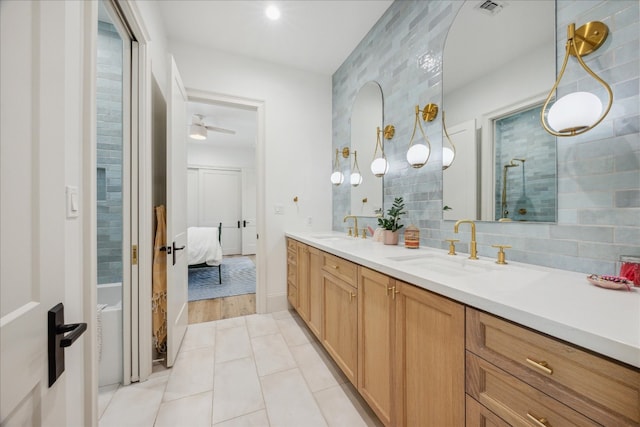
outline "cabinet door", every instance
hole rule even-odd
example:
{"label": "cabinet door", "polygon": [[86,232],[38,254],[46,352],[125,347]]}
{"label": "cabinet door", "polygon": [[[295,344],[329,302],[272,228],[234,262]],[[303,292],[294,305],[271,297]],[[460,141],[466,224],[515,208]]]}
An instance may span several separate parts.
{"label": "cabinet door", "polygon": [[387,426],[392,424],[392,367],[395,330],[395,301],[396,295],[395,281],[385,275],[360,266],[358,285],[358,390],[376,413],[382,422]]}
{"label": "cabinet door", "polygon": [[396,344],[395,348],[396,368],[396,426],[462,426],[465,422],[465,390],[464,386],[465,358],[464,325],[464,309],[463,305],[410,285],[396,281],[396,285],[399,293],[396,298]]}
{"label": "cabinet door", "polygon": [[318,249],[309,247],[309,314],[308,325],[311,330],[320,340],[322,336],[321,332],[322,328],[322,254]]}
{"label": "cabinet door", "polygon": [[322,341],[324,346],[351,382],[356,386],[357,344],[357,293],[356,289],[340,279],[323,271],[322,280],[323,308],[323,330]]}
{"label": "cabinet door", "polygon": [[296,308],[302,319],[308,322],[309,318],[309,254],[308,245],[298,242],[297,247],[298,290],[298,304]]}

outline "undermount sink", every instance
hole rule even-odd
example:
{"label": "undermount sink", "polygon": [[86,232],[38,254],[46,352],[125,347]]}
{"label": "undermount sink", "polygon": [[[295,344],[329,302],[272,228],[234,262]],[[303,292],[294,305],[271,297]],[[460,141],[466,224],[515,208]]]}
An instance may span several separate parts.
{"label": "undermount sink", "polygon": [[496,271],[501,267],[490,262],[482,260],[470,260],[465,256],[454,256],[435,254],[416,254],[406,256],[388,257],[389,260],[399,262],[404,265],[451,276],[462,276]]}

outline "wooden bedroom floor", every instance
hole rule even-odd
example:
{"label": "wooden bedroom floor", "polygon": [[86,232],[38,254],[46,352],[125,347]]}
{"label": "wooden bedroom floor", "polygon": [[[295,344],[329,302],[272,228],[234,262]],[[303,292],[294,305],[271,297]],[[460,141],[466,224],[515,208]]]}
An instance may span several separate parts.
{"label": "wooden bedroom floor", "polygon": [[[193,301],[188,303],[188,323],[192,324],[243,316],[257,313],[256,312],[255,294],[242,295],[213,299]],[[255,254],[247,256],[255,263],[256,259]]]}
{"label": "wooden bedroom floor", "polygon": [[204,300],[194,301],[188,303],[188,318],[189,324],[199,323],[223,319],[248,315],[256,313],[255,294],[247,294],[243,295]]}

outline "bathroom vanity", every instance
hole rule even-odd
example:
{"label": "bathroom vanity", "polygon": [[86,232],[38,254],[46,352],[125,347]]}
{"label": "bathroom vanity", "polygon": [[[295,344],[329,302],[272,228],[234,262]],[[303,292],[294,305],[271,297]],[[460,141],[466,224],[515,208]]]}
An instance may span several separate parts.
{"label": "bathroom vanity", "polygon": [[516,425],[553,426],[580,425],[640,425],[640,293],[637,288],[631,292],[607,290],[590,285],[583,274],[512,262],[500,266],[492,259],[469,260],[467,254],[449,255],[445,251],[429,248],[410,250],[346,236],[340,233],[289,233],[287,237],[287,285],[289,302],[386,426],[445,425],[457,426]]}

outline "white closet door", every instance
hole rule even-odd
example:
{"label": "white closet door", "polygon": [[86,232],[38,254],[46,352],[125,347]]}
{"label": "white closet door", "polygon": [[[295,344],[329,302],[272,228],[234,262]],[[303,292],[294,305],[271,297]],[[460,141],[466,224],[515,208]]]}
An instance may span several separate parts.
{"label": "white closet door", "polygon": [[199,184],[199,225],[203,227],[216,226],[222,222],[222,246],[224,255],[242,254],[241,235],[242,216],[241,207],[241,172],[236,170],[201,169]]}
{"label": "white closet door", "polygon": [[256,181],[254,169],[243,169],[242,174],[242,214],[243,218],[242,227],[242,254],[245,255],[255,254],[257,245],[256,209]]}

